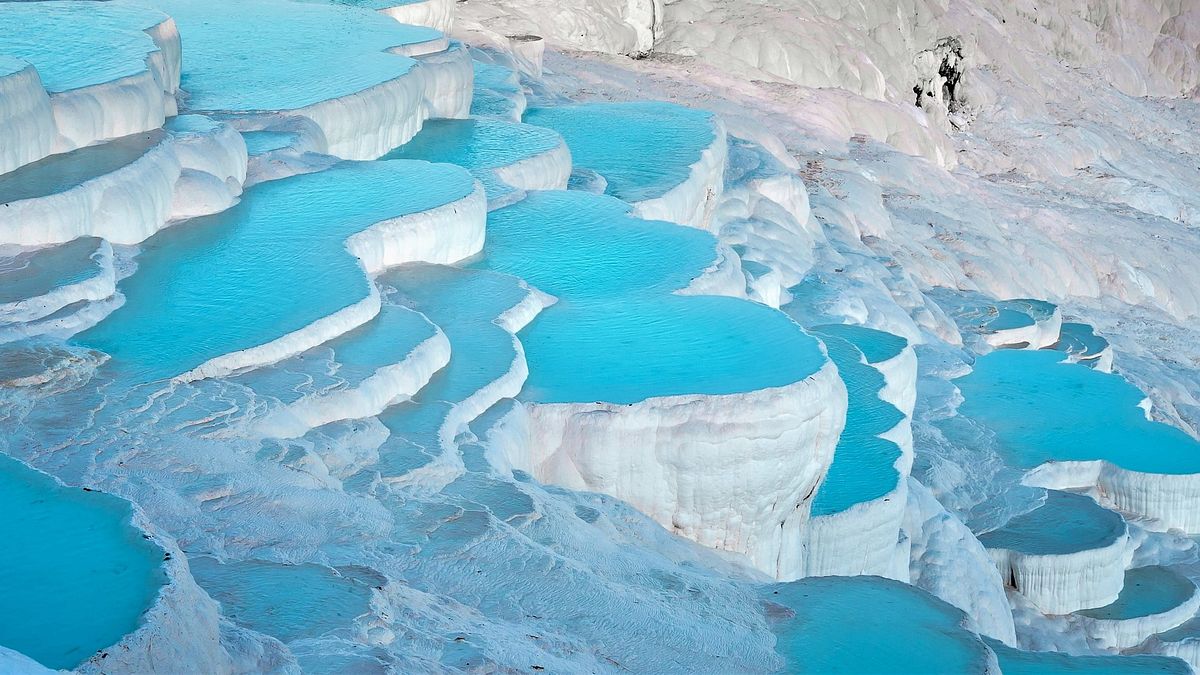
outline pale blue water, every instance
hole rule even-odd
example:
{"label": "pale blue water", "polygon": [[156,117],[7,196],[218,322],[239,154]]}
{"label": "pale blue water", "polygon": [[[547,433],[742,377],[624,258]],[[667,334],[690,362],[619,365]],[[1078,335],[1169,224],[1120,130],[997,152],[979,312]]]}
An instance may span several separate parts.
{"label": "pale blue water", "polygon": [[1122,620],[1159,614],[1175,608],[1187,601],[1196,591],[1196,587],[1191,581],[1171,569],[1160,566],[1148,566],[1126,570],[1124,585],[1116,601],[1104,607],[1081,610],[1078,614],[1097,619]]}
{"label": "pale blue water", "polygon": [[7,55],[0,54],[0,76],[7,76],[19,72],[29,66],[27,62],[21,60]]}
{"label": "pale blue water", "polygon": [[46,89],[56,93],[108,82],[145,72],[147,56],[158,48],[144,31],[165,19],[161,13],[134,5],[111,3],[45,2],[0,2],[0,53],[27,61],[35,66]]}
{"label": "pale blue water", "polygon": [[666,292],[683,288],[716,260],[716,239],[706,232],[661,221],[646,221],[631,216],[629,204],[613,198],[570,191],[548,191],[529,194],[524,200],[489,214],[484,257],[479,266],[520,277],[541,290],[560,298],[612,297],[631,292]]}
{"label": "pale blue water", "polygon": [[1125,522],[1119,514],[1104,508],[1087,496],[1051,490],[1047,491],[1045,503],[1029,512],[1013,517],[1003,528],[978,536],[985,547],[1006,549],[1028,554],[1043,554],[1058,555],[1100,548],[1113,544],[1126,530]]}
{"label": "pale blue water", "polygon": [[172,117],[165,122],[163,128],[171,132],[180,134],[195,133],[207,133],[216,130],[221,124],[214,119],[205,115],[191,114],[185,114]]}
{"label": "pale blue water", "polygon": [[473,96],[470,112],[471,116],[484,117],[498,117],[507,119],[513,116],[516,111],[516,106],[511,99],[520,92],[520,86],[516,81],[513,71],[501,66],[473,61],[474,73]]}
{"label": "pale blue water", "polygon": [[779,312],[758,304],[727,297],[662,294],[608,299],[566,299],[546,310],[520,334],[531,372],[520,398],[541,403],[602,401],[631,404],[651,397],[687,394],[729,394],[792,384],[816,372],[825,362],[816,341]]}
{"label": "pale blue water", "polygon": [[967,618],[960,610],[914,587],[878,577],[863,576],[857,577],[812,577],[795,582],[766,586],[761,593],[769,625],[777,637],[776,650],[786,661],[784,673],[883,675],[887,674],[960,675],[985,672],[990,654],[982,640],[964,627]]}
{"label": "pale blue water", "polygon": [[266,368],[256,369],[233,379],[250,387],[260,394],[268,394],[285,403],[291,403],[306,395],[323,395],[339,390],[356,387],[382,367],[401,363],[416,347],[436,334],[436,328],[419,313],[404,307],[385,305],[373,320],[329,342]]}
{"label": "pale blue water", "polygon": [[413,399],[415,403],[393,406],[378,416],[392,435],[380,451],[382,476],[399,476],[423,465],[442,452],[438,432],[452,404],[461,402],[506,373],[516,357],[512,335],[494,323],[497,317],[523,300],[529,292],[514,277],[481,270],[469,270],[437,265],[406,265],[381,275],[380,284],[397,291],[387,299],[419,311],[440,327],[451,343],[451,360]]}
{"label": "pale blue water", "polygon": [[1015,329],[1034,325],[1035,321],[1031,316],[1020,311],[1004,307],[1000,307],[994,318],[984,320],[983,323],[988,329],[995,331]]}
{"label": "pale blue water", "polygon": [[289,132],[259,131],[241,132],[246,145],[248,156],[254,156],[264,154],[271,151],[280,149],[288,146],[296,140],[297,134]]}
{"label": "pale blue water", "polygon": [[1108,343],[1106,339],[1095,334],[1093,327],[1087,324],[1071,322],[1063,322],[1059,341],[1053,348],[1057,350],[1084,356],[1095,356],[1108,347]]}
{"label": "pale blue water", "polygon": [[906,348],[908,343],[905,338],[883,331],[855,325],[845,324],[824,324],[813,328],[823,334],[835,336],[850,343],[861,352],[868,364],[878,364],[896,357]]}
{"label": "pale blue water", "polygon": [[222,563],[208,557],[196,557],[189,560],[193,576],[202,588],[221,604],[222,614],[238,624],[286,642],[318,637],[337,630],[350,635],[349,627],[355,618],[368,612],[372,587],[386,583],[383,577],[369,570],[353,568],[336,569],[312,564],[288,565],[256,560]]}
{"label": "pale blue water", "polygon": [[607,193],[631,203],[659,197],[688,178],[691,167],[715,138],[714,121],[711,113],[662,102],[632,102],[628,103],[593,103],[529,109],[524,116],[525,123],[552,128],[566,139],[576,166],[593,170],[608,180]]}
{"label": "pale blue water", "polygon": [[[217,12],[209,0],[152,0],[152,4],[173,17],[178,26],[185,53],[181,85],[189,94],[185,102],[188,109],[232,112],[290,110],[358,92],[405,74],[416,63],[412,59],[387,52],[388,48],[438,39],[440,33],[430,28],[403,25],[372,10],[344,6],[271,0],[225,0]],[[354,35],[354,40],[330,39],[331,35]]]}
{"label": "pale blue water", "polygon": [[1184,661],[1175,658],[1153,655],[1126,655],[1076,656],[1055,652],[1034,652],[1018,650],[993,639],[984,638],[996,655],[1004,675],[1062,675],[1075,674],[1098,675],[1155,675],[1160,674],[1187,675],[1193,671]]}
{"label": "pale blue water", "polygon": [[98,261],[101,239],[91,237],[82,237],[61,245],[24,251],[14,256],[0,259],[0,303],[9,303],[43,295],[57,288],[71,285],[96,277],[104,270]]}
{"label": "pale blue water", "polygon": [[127,303],[96,327],[76,337],[79,343],[110,353],[123,373],[139,382],[178,375],[216,356],[262,344],[304,327],[369,295],[369,283],[356,259],[345,249],[346,238],[381,221],[433,208],[466,197],[474,187],[469,173],[457,167],[395,160],[391,162],[341,163],[325,171],[259,184],[246,191],[238,205],[222,213],[182,223],[160,233],[144,243],[137,273],[121,284]]}
{"label": "pale blue water", "polygon": [[164,139],[165,133],[157,130],[114,139],[101,144],[82,148],[66,153],[52,155],[0,176],[0,204],[42,197],[63,192],[135,162]]}
{"label": "pale blue water", "polygon": [[105,494],[60,486],[50,477],[0,453],[0,512],[5,513],[0,529],[0,616],[0,644],[23,653],[52,668],[71,668],[136,629],[145,610],[149,608],[166,579],[162,566],[163,552],[129,523],[133,511],[127,502]]}
{"label": "pale blue water", "polygon": [[1008,462],[1019,468],[1031,468],[1048,461],[1105,459],[1126,469],[1149,473],[1182,474],[1200,472],[1200,444],[1176,428],[1146,420],[1138,404],[1144,397],[1140,391],[1117,375],[1102,373],[1082,365],[1062,363],[1062,352],[1045,351],[998,351],[977,359],[973,373],[953,381],[966,397],[958,412],[985,425],[996,434],[996,439]]}
{"label": "pale blue water", "polygon": [[554,131],[540,127],[497,120],[465,119],[428,120],[417,135],[406,144],[385,155],[382,159],[415,159],[456,164],[470,170],[484,185],[490,200],[513,191],[491,171],[549,151],[561,145],[563,141]]}
{"label": "pale blue water", "polygon": [[1002,301],[1001,305],[1016,311],[1019,311],[1029,316],[1036,321],[1042,321],[1050,319],[1057,308],[1055,304],[1042,300],[1023,298]]}
{"label": "pale blue water", "polygon": [[864,344],[880,340],[879,331],[857,330],[853,327],[822,326],[812,330],[824,340],[829,356],[837,366],[848,393],[848,408],[845,428],[837,444],[833,461],[813,503],[812,514],[818,516],[841,512],[856,504],[879,498],[896,488],[901,477],[893,465],[901,454],[900,448],[893,442],[878,438],[878,434],[888,431],[903,420],[903,414],[896,408],[878,397],[886,383],[881,373],[863,362],[863,355],[855,346],[833,333],[859,338]]}
{"label": "pale blue water", "polygon": [[699,230],[629,217],[627,204],[605,196],[562,191],[533,193],[519,203],[490,213],[488,239],[480,266],[518,276],[559,299],[520,334],[531,370],[522,398],[540,402],[601,401],[631,403],[650,397],[680,394],[725,394],[790,384],[814,373],[825,363],[817,342],[784,315],[765,306],[725,297],[679,296],[670,292],[684,287],[715,260],[715,238]]}

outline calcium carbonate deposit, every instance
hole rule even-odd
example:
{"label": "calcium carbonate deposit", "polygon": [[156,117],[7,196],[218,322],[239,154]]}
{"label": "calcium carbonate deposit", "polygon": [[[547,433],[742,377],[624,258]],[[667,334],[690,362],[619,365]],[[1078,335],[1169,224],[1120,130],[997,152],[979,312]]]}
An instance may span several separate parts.
{"label": "calcium carbonate deposit", "polygon": [[1200,672],[1200,18],[1196,0],[873,0],[0,0],[0,507],[0,673],[806,673],[1154,674]]}

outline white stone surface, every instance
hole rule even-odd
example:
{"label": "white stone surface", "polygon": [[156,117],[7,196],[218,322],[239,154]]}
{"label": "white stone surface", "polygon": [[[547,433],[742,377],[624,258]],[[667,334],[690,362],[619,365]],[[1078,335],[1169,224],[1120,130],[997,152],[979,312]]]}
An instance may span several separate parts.
{"label": "white stone surface", "polygon": [[528,457],[509,458],[514,466],[528,471],[540,480],[572,488],[604,492],[627,501],[672,531],[714,548],[744,555],[754,567],[777,579],[795,579],[802,573],[799,542],[808,518],[812,497],[829,465],[844,422],[846,391],[831,362],[820,371],[792,385],[723,396],[690,395],[653,398],[629,405],[599,403],[525,404],[529,417]]}

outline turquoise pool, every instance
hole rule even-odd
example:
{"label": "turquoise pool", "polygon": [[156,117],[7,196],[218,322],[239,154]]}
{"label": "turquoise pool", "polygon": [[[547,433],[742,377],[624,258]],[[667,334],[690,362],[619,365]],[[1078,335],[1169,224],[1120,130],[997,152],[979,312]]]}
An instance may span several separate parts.
{"label": "turquoise pool", "polygon": [[845,428],[837,444],[833,461],[813,503],[812,512],[814,516],[828,515],[846,510],[853,505],[882,497],[896,488],[900,476],[894,465],[901,455],[900,446],[877,436],[895,427],[904,419],[903,413],[878,397],[886,383],[881,373],[864,362],[864,357],[857,347],[834,333],[858,339],[869,345],[884,339],[869,329],[856,330],[854,326],[839,327],[823,326],[812,330],[825,342],[829,356],[837,366],[848,393],[848,408]]}
{"label": "turquoise pool", "polygon": [[524,124],[495,120],[469,119],[428,120],[417,135],[407,143],[384,156],[383,159],[414,159],[455,164],[468,169],[484,184],[490,200],[512,191],[491,171],[552,150],[562,145],[562,139],[552,130]]}
{"label": "turquoise pool", "polygon": [[354,619],[370,611],[371,587],[385,583],[384,577],[369,570],[354,568],[335,569],[311,564],[289,565],[255,560],[223,563],[207,556],[189,559],[193,575],[202,588],[221,604],[223,614],[235,623],[276,638],[286,643],[307,638],[315,638],[337,630],[348,635]]}
{"label": "turquoise pool", "polygon": [[368,296],[370,285],[356,259],[345,249],[346,238],[381,221],[437,207],[468,196],[474,188],[470,174],[457,167],[405,161],[344,163],[323,171],[260,184],[247,190],[239,204],[220,214],[194,219],[165,230],[144,243],[137,273],[120,285],[127,303],[96,327],[76,337],[79,343],[110,353],[126,375],[141,382],[178,375],[220,355],[264,344],[357,302]]}
{"label": "turquoise pool", "polygon": [[0,176],[0,204],[43,197],[60,193],[129,165],[142,157],[165,138],[164,132],[158,130],[132,135],[108,141],[102,144],[82,148],[66,153],[52,155]]}
{"label": "turquoise pool", "polygon": [[0,548],[0,615],[10,620],[0,621],[0,644],[23,653],[54,669],[70,669],[102,649],[113,645],[138,627],[143,613],[151,606],[166,578],[162,565],[164,552],[131,524],[132,508],[128,503],[110,495],[60,486],[52,478],[0,453],[0,508],[6,516],[0,530],[5,545]]}
{"label": "turquoise pool", "polygon": [[[442,34],[426,27],[404,25],[374,11],[352,7],[281,0],[226,0],[218,12],[205,0],[152,0],[153,4],[176,20],[186,55],[183,64],[181,87],[188,92],[187,107],[192,110],[239,112],[290,110],[359,92],[407,73],[417,62],[409,58],[387,52],[389,48],[437,39]],[[329,39],[330,35],[354,35],[354,40]]]}
{"label": "turquoise pool", "polygon": [[159,49],[146,31],[166,19],[162,13],[136,5],[119,3],[35,2],[2,2],[0,6],[0,22],[5,28],[0,34],[0,53],[29,62],[36,67],[44,87],[51,92],[63,92],[108,82],[147,72],[146,57]]}
{"label": "turquoise pool", "polygon": [[715,139],[715,120],[711,113],[662,102],[632,102],[628,103],[593,103],[529,109],[524,116],[525,123],[552,128],[566,139],[576,166],[592,170],[603,176],[608,182],[607,193],[628,202],[636,202],[659,197],[686,180],[690,174],[690,168]]}
{"label": "turquoise pool", "polygon": [[1171,569],[1160,566],[1148,566],[1126,570],[1124,585],[1116,601],[1104,607],[1081,610],[1079,614],[1096,619],[1111,620],[1123,620],[1159,614],[1175,608],[1187,601],[1196,591],[1195,585],[1189,580]]}
{"label": "turquoise pool", "polygon": [[1021,553],[1058,555],[1106,547],[1114,543],[1126,530],[1125,522],[1119,514],[1104,508],[1087,496],[1057,491],[1047,491],[1045,502],[1034,510],[1014,517],[1000,529],[980,535],[979,540],[985,547],[1013,550]]}
{"label": "turquoise pool", "polygon": [[685,287],[716,260],[716,240],[705,232],[668,223],[632,218],[627,203],[605,196],[569,191],[531,193],[525,200],[489,214],[488,237],[480,267],[515,275],[559,299],[520,334],[531,370],[522,398],[541,403],[599,401],[630,404],[650,397],[683,394],[728,394],[791,384],[816,372],[826,362],[818,343],[778,310],[730,297],[677,295],[672,292]]}
{"label": "turquoise pool", "polygon": [[786,673],[876,675],[912,673],[958,675],[986,672],[991,655],[981,638],[965,629],[966,617],[961,611],[912,586],[879,577],[861,576],[857,577],[813,577],[790,583],[767,586],[761,591],[770,627],[777,637],[776,650],[784,659]]}
{"label": "turquoise pool", "polygon": [[995,433],[996,439],[1007,460],[1019,468],[1032,468],[1049,461],[1106,460],[1131,471],[1168,474],[1200,473],[1200,444],[1176,428],[1147,420],[1138,404],[1145,395],[1118,375],[1102,373],[1082,365],[1064,363],[1061,351],[998,351],[976,359],[973,372],[954,381],[965,399],[958,413],[979,422]]}

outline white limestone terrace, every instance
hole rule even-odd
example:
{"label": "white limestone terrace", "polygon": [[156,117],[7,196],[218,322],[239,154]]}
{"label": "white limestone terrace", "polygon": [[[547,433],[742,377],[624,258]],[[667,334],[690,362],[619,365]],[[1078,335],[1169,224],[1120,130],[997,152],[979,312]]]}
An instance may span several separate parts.
{"label": "white limestone terrace", "polygon": [[338,338],[266,368],[256,369],[229,380],[249,387],[259,394],[275,398],[280,405],[252,421],[251,434],[283,439],[298,437],[319,426],[341,420],[371,417],[417,393],[451,359],[451,346],[445,334],[421,314],[405,307],[384,304],[373,319]]}
{"label": "white limestone terrace", "polygon": [[[520,334],[531,374],[520,396],[529,415],[526,455],[509,457],[510,464],[548,483],[604,492],[626,500],[672,530],[708,546],[744,555],[755,567],[776,578],[795,578],[799,573],[800,539],[814,492],[828,466],[845,414],[845,388],[815,340],[779,312],[736,298],[674,294],[706,271],[718,256],[716,238],[693,228],[633,218],[630,206],[611,197],[572,192],[531,192],[524,200],[491,213],[482,266],[521,277],[559,300]],[[753,365],[738,345],[772,354],[770,373]],[[668,261],[658,255],[667,247],[674,252]]]}
{"label": "white limestone terrace", "polygon": [[49,96],[42,86],[40,78],[34,66],[14,57],[0,54],[0,101],[5,102],[0,108],[0,128],[4,128],[3,142],[0,146],[0,175],[50,154],[55,146],[56,132]]}
{"label": "white limestone terrace", "polygon": [[[174,22],[163,13],[127,2],[7,2],[0,5],[0,19],[6,27],[0,38],[0,123],[0,174],[53,153],[64,152],[105,140],[153,130],[176,112],[175,96],[180,82],[180,40]],[[26,63],[31,68],[19,69],[14,58]]]}
{"label": "white limestone terrace", "polygon": [[[224,5],[221,12],[213,12],[211,4],[200,0],[162,0],[154,4],[176,20],[188,53],[183,76],[183,108],[238,118],[239,129],[256,130],[274,113],[309,118],[321,133],[319,151],[346,159],[374,159],[405,142],[418,132],[424,119],[435,117],[463,117],[469,111],[472,75],[469,54],[459,45],[450,45],[443,34],[428,27],[403,25],[370,9],[320,3],[298,3],[285,0],[242,0]],[[330,32],[356,35],[354,40],[329,39]],[[299,52],[289,46],[300,43],[311,46]]]}
{"label": "white limestone terrace", "polygon": [[[559,105],[528,109],[523,117],[526,123],[550,128],[562,135],[570,149],[575,167],[593,171],[605,180],[605,193],[630,203],[639,217],[654,220],[664,220],[703,229],[712,229],[711,216],[722,190],[727,151],[727,139],[724,125],[720,118],[708,112],[665,103],[643,101],[630,103],[596,103]],[[650,146],[660,150],[654,153],[645,152]]]}
{"label": "white limestone terrace", "polygon": [[1127,524],[1119,514],[1103,508],[1088,496],[1049,490],[1044,502],[1029,512],[1016,516],[1001,528],[980,535],[979,539],[988,549],[1007,584],[1023,595],[1046,614],[1064,614],[1090,608],[1102,607],[1117,600],[1124,584],[1125,574],[1133,555]]}
{"label": "white limestone terrace", "polygon": [[[511,276],[483,270],[463,269],[437,265],[406,265],[384,274],[379,281],[389,290],[388,301],[418,310],[439,326],[449,341],[450,360],[410,402],[392,406],[378,416],[390,435],[378,449],[379,460],[376,466],[367,467],[346,482],[360,491],[379,481],[394,486],[404,485],[427,489],[444,486],[463,471],[458,439],[475,419],[503,399],[515,397],[525,383],[529,371],[523,347],[515,334],[530,323],[553,299]],[[465,305],[461,298],[473,298],[473,302]]]}
{"label": "white limestone terrace", "polygon": [[1192,581],[1168,567],[1146,566],[1126,570],[1124,585],[1116,601],[1103,607],[1083,610],[1077,613],[1084,632],[1103,649],[1129,649],[1142,643],[1153,634],[1166,632],[1179,626],[1195,615],[1200,606],[1200,592]]}
{"label": "white limestone terrace", "polygon": [[[916,358],[905,339],[880,331],[849,325],[813,326],[812,332],[822,339],[848,391],[847,423],[840,437],[830,469],[817,492],[803,542],[803,576],[872,574],[909,581],[907,551],[898,547],[907,507],[908,477],[912,466],[911,403],[915,398]],[[893,381],[889,383],[884,373],[891,373]],[[893,404],[907,405],[907,412]]]}
{"label": "white limestone terrace", "polygon": [[956,292],[945,289],[936,288],[928,292],[956,322],[965,335],[979,337],[985,347],[980,351],[986,351],[986,347],[1040,349],[1052,346],[1059,342],[1063,322],[1061,312],[1054,304],[1044,301],[1027,299],[991,300],[976,294]]}
{"label": "white limestone terrace", "polygon": [[246,170],[245,146],[239,134],[227,125],[194,115],[172,119],[165,130],[148,131],[47,157],[0,176],[0,242],[28,246],[62,243],[83,236],[101,237],[115,244],[137,244],[164,227],[172,219],[208,214],[228,208],[240,193]]}
{"label": "white limestone terrace", "polygon": [[751,130],[739,129],[730,139],[722,194],[712,220],[719,228],[719,237],[739,254],[747,275],[747,297],[774,307],[785,307],[793,298],[791,290],[803,281],[814,262],[817,248],[826,243],[824,232],[810,225],[811,212],[806,185],[797,174],[794,160],[777,147],[778,141],[760,137],[761,143],[738,135],[755,137]]}
{"label": "white limestone terrace", "polygon": [[1184,660],[1194,669],[1200,668],[1200,617],[1189,619],[1175,628],[1153,635],[1142,645],[1131,651],[1175,657]]}
{"label": "white limestone terrace", "polygon": [[482,246],[485,203],[482,188],[463,168],[410,161],[342,163],[324,171],[261,184],[247,191],[238,205],[220,214],[180,224],[146,243],[138,260],[138,272],[120,286],[128,301],[106,321],[77,339],[114,356],[114,366],[133,383],[172,377],[187,380],[226,375],[243,368],[265,365],[304,352],[371,320],[380,310],[380,297],[369,277],[389,266],[415,261],[452,262],[472,255]]}
{"label": "white limestone terrace", "polygon": [[0,324],[9,324],[40,319],[74,302],[101,300],[111,296],[117,288],[112,246],[107,241],[90,237],[81,237],[60,246],[43,248],[2,247],[0,253],[7,254],[0,258]]}

